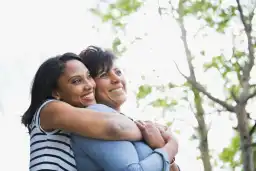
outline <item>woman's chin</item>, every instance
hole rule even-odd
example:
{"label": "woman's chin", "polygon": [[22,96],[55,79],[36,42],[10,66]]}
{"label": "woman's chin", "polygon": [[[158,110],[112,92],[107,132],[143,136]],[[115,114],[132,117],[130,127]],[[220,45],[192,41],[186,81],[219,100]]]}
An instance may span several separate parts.
{"label": "woman's chin", "polygon": [[121,107],[126,100],[126,96],[124,97],[119,97],[111,100],[114,102],[115,102],[116,105],[120,107]]}
{"label": "woman's chin", "polygon": [[94,100],[90,100],[82,101],[83,100],[80,101],[82,106],[85,107],[87,107],[91,105],[96,104],[96,101]]}

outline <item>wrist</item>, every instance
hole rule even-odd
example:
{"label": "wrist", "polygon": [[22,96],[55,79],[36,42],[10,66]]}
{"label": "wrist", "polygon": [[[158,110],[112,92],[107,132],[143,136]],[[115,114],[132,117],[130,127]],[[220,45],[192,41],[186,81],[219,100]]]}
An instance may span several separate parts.
{"label": "wrist", "polygon": [[172,159],[176,160],[174,159],[177,153],[177,148],[175,148],[175,147],[172,143],[168,142],[163,148],[168,154],[170,163],[174,160]]}

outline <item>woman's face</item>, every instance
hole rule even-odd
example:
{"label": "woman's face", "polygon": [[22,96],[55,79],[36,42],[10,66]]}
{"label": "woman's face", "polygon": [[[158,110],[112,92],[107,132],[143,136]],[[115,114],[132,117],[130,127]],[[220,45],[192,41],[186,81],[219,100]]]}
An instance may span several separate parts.
{"label": "woman's face", "polygon": [[115,64],[110,70],[109,72],[104,72],[100,74],[94,79],[96,84],[96,89],[95,93],[96,99],[98,103],[101,103],[111,107],[119,111],[120,110],[120,106],[126,101],[126,82],[122,71]]}
{"label": "woman's face", "polygon": [[66,102],[73,106],[78,107],[85,107],[89,105],[94,104],[96,103],[94,93],[95,95],[95,83],[93,79],[91,77],[88,70],[83,63],[77,60],[71,60],[67,62],[66,61],[64,73],[61,75],[58,81],[58,88],[53,92],[53,96],[58,99]]}

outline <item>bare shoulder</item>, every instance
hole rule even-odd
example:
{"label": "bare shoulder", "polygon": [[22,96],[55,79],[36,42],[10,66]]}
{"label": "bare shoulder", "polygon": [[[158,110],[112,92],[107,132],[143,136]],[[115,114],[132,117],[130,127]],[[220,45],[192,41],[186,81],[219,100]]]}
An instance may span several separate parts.
{"label": "bare shoulder", "polygon": [[68,110],[71,110],[75,107],[73,107],[67,103],[61,101],[55,100],[54,100],[50,102],[43,107],[41,111],[41,116],[43,115],[54,114],[58,114],[60,112]]}
{"label": "bare shoulder", "polygon": [[74,110],[74,107],[66,103],[61,101],[54,100],[49,102],[41,109],[40,114],[40,124],[42,128],[49,131],[50,130],[58,128],[57,124],[61,118],[67,117],[67,113],[70,113],[71,115],[71,111]]}

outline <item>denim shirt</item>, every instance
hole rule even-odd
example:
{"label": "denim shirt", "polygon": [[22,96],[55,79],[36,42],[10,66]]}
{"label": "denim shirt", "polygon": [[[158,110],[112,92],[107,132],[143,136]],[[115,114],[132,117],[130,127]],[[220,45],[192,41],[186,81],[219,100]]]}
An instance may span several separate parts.
{"label": "denim shirt", "polygon": [[[78,171],[169,171],[170,166],[170,162],[168,158],[168,154],[161,148],[153,150],[146,144],[142,141],[137,141],[133,142],[127,141],[108,141],[95,139],[84,137],[74,134],[71,135],[72,142],[72,146],[75,156],[76,163]],[[96,111],[107,112],[116,112],[115,110],[107,106],[100,104],[96,104],[88,107],[88,108]]]}

